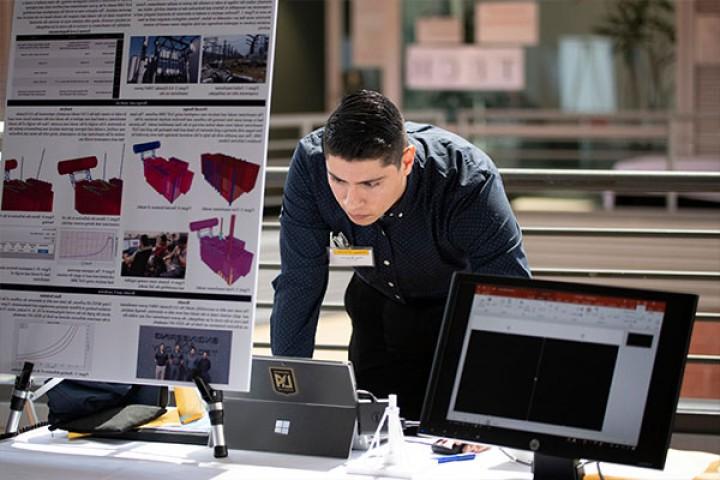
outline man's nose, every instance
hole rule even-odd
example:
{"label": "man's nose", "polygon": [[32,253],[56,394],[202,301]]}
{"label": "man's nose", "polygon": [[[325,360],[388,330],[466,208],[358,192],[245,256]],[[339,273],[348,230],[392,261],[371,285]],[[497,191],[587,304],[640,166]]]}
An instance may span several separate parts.
{"label": "man's nose", "polygon": [[346,208],[350,208],[358,206],[364,204],[364,196],[359,187],[350,185],[345,192],[344,205]]}

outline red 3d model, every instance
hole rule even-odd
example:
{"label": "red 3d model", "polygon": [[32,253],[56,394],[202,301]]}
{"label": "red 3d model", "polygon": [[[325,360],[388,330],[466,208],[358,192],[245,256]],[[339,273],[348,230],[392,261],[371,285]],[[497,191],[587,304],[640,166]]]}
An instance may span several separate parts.
{"label": "red 3d model", "polygon": [[201,155],[201,163],[202,173],[207,182],[215,188],[230,204],[237,198],[244,193],[250,192],[255,186],[259,171],[260,166],[256,164],[220,153],[205,153]]}
{"label": "red 3d model", "polygon": [[[9,159],[4,161],[4,183],[1,208],[5,211],[29,211],[48,212],[52,211],[54,194],[52,190],[52,184],[39,179],[40,171],[44,157],[45,150],[43,150],[36,178],[29,178],[22,181],[22,166],[21,164],[20,178],[13,180],[10,172],[18,167],[18,163],[16,159]],[[24,164],[24,159],[20,159]]]}
{"label": "red 3d model", "polygon": [[[119,178],[113,178],[109,180],[92,179],[90,169],[96,167],[98,162],[96,156],[90,156],[60,161],[57,166],[60,175],[69,175],[75,194],[75,210],[81,214],[104,215],[120,215],[123,185],[123,181]],[[76,172],[84,172],[85,179],[76,180],[75,176]],[[120,171],[122,173],[122,161]]]}
{"label": "red 3d model", "polygon": [[245,249],[245,242],[234,237],[235,215],[231,215],[229,232],[228,236],[223,236],[222,223],[220,223],[220,232],[216,235],[213,228],[219,224],[217,217],[193,222],[189,226],[191,231],[197,231],[200,245],[200,255],[203,262],[229,285],[233,284],[238,278],[246,276],[249,272],[252,264],[253,254]]}
{"label": "red 3d model", "polygon": [[[194,173],[188,169],[188,163],[175,157],[171,157],[167,159],[156,155],[155,151],[162,144],[158,141],[136,144],[132,148],[135,154],[140,154],[143,163],[146,182],[171,203],[173,203],[180,195],[189,192],[194,175]],[[148,151],[152,152],[146,157]]]}

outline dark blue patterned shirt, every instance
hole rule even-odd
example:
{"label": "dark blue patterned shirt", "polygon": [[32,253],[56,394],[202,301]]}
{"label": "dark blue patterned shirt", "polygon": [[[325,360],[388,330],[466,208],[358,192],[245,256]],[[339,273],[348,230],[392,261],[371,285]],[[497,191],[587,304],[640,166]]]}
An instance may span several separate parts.
{"label": "dark blue patterned shirt", "polygon": [[329,186],[325,160],[322,150],[322,128],[300,140],[294,153],[285,186],[280,223],[281,272],[273,282],[275,293],[271,324],[271,346],[274,355],[312,356],[319,311],[328,281],[328,255],[329,235],[342,232],[352,246],[373,248],[375,267],[355,267],[355,274],[387,297],[401,303],[411,303],[416,299],[443,299],[448,293],[452,272],[459,271],[527,277],[530,273],[522,242],[521,232],[508,202],[498,171],[488,156],[472,144],[454,134],[436,127],[407,122],[408,141],[416,147],[416,156],[403,196],[381,219],[368,226],[358,226],[351,222],[335,199]]}

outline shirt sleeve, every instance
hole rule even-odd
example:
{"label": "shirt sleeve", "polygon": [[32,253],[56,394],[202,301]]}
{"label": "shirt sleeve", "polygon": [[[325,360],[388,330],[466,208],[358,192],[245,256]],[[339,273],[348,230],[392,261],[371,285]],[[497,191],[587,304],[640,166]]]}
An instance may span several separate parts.
{"label": "shirt sleeve", "polygon": [[463,187],[451,203],[449,214],[449,232],[451,243],[468,255],[471,271],[476,273],[507,276],[530,277],[531,273],[523,247],[521,230],[513,213],[498,172],[493,170],[482,172],[485,179]]}
{"label": "shirt sleeve", "polygon": [[281,273],[272,281],[275,292],[273,309],[270,320],[271,332],[271,350],[274,355],[312,357],[320,307],[328,283],[328,266],[327,249],[329,238],[329,228],[320,216],[313,193],[309,155],[301,143],[295,151],[291,162],[283,196],[280,235]]}

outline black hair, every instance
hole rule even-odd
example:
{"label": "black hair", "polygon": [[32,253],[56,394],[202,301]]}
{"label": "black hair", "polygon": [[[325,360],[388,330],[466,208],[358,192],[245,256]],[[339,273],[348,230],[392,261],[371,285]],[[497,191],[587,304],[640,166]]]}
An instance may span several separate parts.
{"label": "black hair", "polygon": [[376,91],[360,90],[343,98],[340,104],[330,116],[324,128],[323,141],[323,153],[339,157],[347,161],[381,159],[384,165],[400,165],[402,153],[407,143],[403,118],[397,107],[387,98]]}

